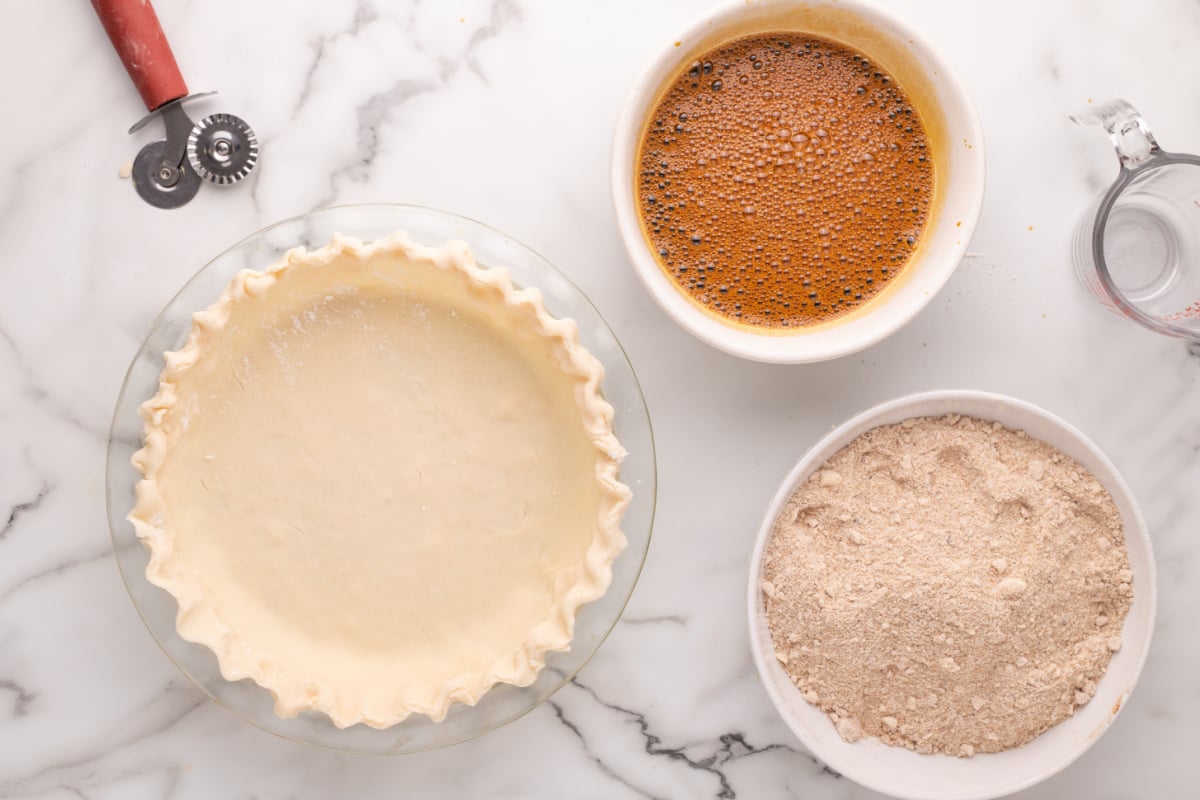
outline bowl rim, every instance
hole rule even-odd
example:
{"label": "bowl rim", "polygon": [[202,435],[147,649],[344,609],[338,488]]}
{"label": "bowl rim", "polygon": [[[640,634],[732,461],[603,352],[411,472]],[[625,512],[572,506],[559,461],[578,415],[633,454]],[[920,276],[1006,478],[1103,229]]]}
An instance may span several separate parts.
{"label": "bowl rim", "polygon": [[[967,156],[969,168],[958,173],[963,184],[975,186],[969,206],[958,208],[955,217],[962,224],[955,228],[961,245],[956,252],[947,252],[922,272],[923,290],[905,301],[893,297],[858,319],[874,318],[872,325],[850,331],[845,327],[814,345],[812,337],[801,334],[761,333],[724,322],[694,306],[666,276],[648,248],[632,198],[633,168],[642,122],[661,85],[663,77],[688,50],[678,43],[696,40],[717,26],[732,26],[750,0],[727,0],[697,16],[644,66],[622,102],[614,127],[610,160],[610,194],[621,240],[643,286],[663,311],[679,326],[710,346],[739,357],[760,362],[787,364],[812,363],[846,356],[878,343],[912,321],[949,281],[961,261],[981,215],[986,189],[985,143],[980,118],[963,81],[928,40],[896,13],[865,0],[754,0],[754,6],[805,9],[832,7],[857,15],[874,29],[889,28],[888,38],[903,38],[907,48],[921,54],[931,67],[926,72],[935,76],[962,111],[956,123],[965,129],[972,146]],[[887,305],[896,309],[887,319],[875,312]]]}
{"label": "bowl rim", "polygon": [[[988,800],[1026,789],[1062,771],[1086,752],[1103,735],[1126,705],[1141,675],[1153,637],[1157,606],[1157,571],[1150,534],[1134,494],[1107,455],[1081,431],[1058,416],[1034,404],[1008,395],[987,391],[942,389],[911,393],[875,405],[838,424],[814,443],[788,472],[769,503],[751,553],[747,585],[747,620],[751,653],[758,676],[776,712],[805,748],[825,765],[866,788],[906,800],[929,800],[925,794],[898,791],[869,774],[864,776],[837,753],[817,742],[803,723],[785,710],[785,703],[768,675],[766,645],[760,624],[764,615],[759,602],[763,555],[778,516],[800,482],[825,463],[827,459],[862,433],[886,423],[880,420],[902,410],[914,417],[937,413],[960,413],[987,419],[978,411],[921,411],[934,402],[997,404],[1037,417],[1066,434],[1096,459],[1112,479],[1113,486],[1107,487],[1128,504],[1132,519],[1122,519],[1127,549],[1131,540],[1146,551],[1147,574],[1134,576],[1148,584],[1138,599],[1147,602],[1146,633],[1140,642],[1134,667],[1115,712],[1105,715],[1103,723],[1080,741],[1052,768],[1021,777],[997,792],[993,788],[955,796],[962,800]],[[857,429],[838,449],[820,458],[819,453]],[[972,758],[986,758],[992,754],[978,754]]]}

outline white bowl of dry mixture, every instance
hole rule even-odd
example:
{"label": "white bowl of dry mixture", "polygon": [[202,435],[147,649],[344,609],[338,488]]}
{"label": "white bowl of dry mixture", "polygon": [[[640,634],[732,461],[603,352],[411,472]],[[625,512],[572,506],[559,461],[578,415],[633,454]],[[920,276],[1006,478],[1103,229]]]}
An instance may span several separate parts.
{"label": "white bowl of dry mixture", "polygon": [[939,391],[906,396],[868,410],[835,429],[805,455],[782,483],[769,508],[752,553],[748,598],[750,634],[755,665],[778,712],[803,744],[830,768],[871,789],[911,800],[975,800],[998,797],[1029,787],[1070,765],[1107,729],[1131,693],[1149,648],[1156,606],[1155,568],[1149,536],[1131,491],[1106,456],[1078,430],[1039,407],[1005,396],[977,391]]}

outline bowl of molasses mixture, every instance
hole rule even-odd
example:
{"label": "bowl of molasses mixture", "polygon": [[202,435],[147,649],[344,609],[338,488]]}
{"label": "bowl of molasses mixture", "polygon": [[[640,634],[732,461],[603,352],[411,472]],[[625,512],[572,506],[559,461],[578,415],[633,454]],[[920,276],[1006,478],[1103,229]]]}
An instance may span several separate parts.
{"label": "bowl of molasses mixture", "polygon": [[618,119],[612,158],[612,187],[619,228],[638,275],[657,302],[676,322],[707,343],[738,356],[766,362],[795,363],[819,361],[852,353],[883,339],[915,316],[951,276],[966,250],[982,205],[985,168],[982,135],[973,104],[949,67],[903,21],[859,2],[778,0],[740,1],[718,7],[671,41],[630,92]]}

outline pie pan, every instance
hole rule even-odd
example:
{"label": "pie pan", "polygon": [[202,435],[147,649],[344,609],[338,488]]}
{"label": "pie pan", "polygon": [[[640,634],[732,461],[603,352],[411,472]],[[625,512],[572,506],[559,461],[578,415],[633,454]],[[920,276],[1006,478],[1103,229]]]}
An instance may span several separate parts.
{"label": "pie pan", "polygon": [[[999,394],[962,390],[926,392],[902,397],[867,410],[833,430],[808,451],[782,483],[766,513],[751,557],[748,592],[748,612],[752,655],[768,695],[786,724],[812,754],[837,772],[873,790],[911,800],[978,800],[1003,796],[1035,784],[1059,772],[1084,753],[1108,727],[1128,699],[1144,663],[1153,630],[1156,601],[1155,566],[1148,532],[1130,489],[1105,455],[1076,428],[1037,406]],[[1093,698],[1073,715],[1020,748],[963,758],[941,755],[923,755],[870,738],[847,744],[838,734],[826,713],[805,701],[776,659],[760,589],[764,552],[777,518],[796,489],[832,456],[866,431],[914,417],[937,416],[952,413],[990,420],[1040,439],[1079,462],[1098,478],[1111,495],[1122,518],[1126,547],[1133,578],[1134,598],[1122,629],[1122,647],[1113,657]]]}
{"label": "pie pan", "polygon": [[[330,208],[281,222],[255,233],[209,262],[186,284],[159,315],[129,368],[114,413],[107,457],[107,499],[109,523],[118,565],[137,610],[158,643],[181,671],[214,700],[255,725],[283,737],[326,748],[365,753],[416,752],[455,744],[498,728],[530,711],[572,677],[598,648],[620,616],[638,578],[649,542],[655,503],[656,478],[652,431],[638,382],[620,344],[589,300],[560,272],[527,247],[478,222],[443,212],[413,206],[381,204]],[[516,285],[541,289],[549,314],[576,320],[581,342],[604,366],[603,394],[615,411],[614,430],[628,454],[621,467],[620,478],[634,493],[621,525],[629,543],[613,564],[612,584],[601,598],[579,609],[570,651],[550,654],[536,680],[528,686],[497,685],[473,707],[456,704],[439,724],[417,714],[385,730],[359,725],[338,729],[324,714],[306,713],[288,720],[274,715],[271,693],[249,680],[231,682],[222,677],[216,658],[207,647],[184,640],[176,631],[177,604],[170,594],[148,582],[144,572],[150,556],[126,518],[134,502],[134,487],[140,475],[129,459],[141,445],[142,425],[137,406],[156,391],[165,351],[177,349],[188,335],[193,313],[210,305],[237,271],[269,267],[294,247],[316,248],[327,244],[335,232],[370,242],[403,229],[416,241],[438,246],[449,240],[465,241],[482,267],[506,267]]]}

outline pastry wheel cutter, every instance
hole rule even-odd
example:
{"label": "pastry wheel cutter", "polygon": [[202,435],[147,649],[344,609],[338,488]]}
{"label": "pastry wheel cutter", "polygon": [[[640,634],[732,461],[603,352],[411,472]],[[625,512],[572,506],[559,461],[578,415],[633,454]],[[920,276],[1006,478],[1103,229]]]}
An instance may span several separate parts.
{"label": "pastry wheel cutter", "polygon": [[184,103],[213,93],[190,94],[153,8],[149,0],[91,0],[98,16],[149,112],[129,130],[132,135],[156,118],[162,118],[167,138],[146,144],[133,161],[131,176],[135,188],[143,200],[158,208],[177,208],[189,202],[197,193],[203,181],[219,185],[236,183],[250,174],[258,160],[258,141],[252,129],[239,117],[222,113],[212,114],[194,123],[183,108]]}

